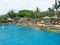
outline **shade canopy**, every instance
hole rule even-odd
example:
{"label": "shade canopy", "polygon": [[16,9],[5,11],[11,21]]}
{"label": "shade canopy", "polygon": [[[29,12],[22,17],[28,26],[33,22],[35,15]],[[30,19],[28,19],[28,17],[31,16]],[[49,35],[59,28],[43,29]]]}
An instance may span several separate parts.
{"label": "shade canopy", "polygon": [[43,17],[44,19],[49,18],[47,19],[51,18],[48,16],[44,16],[46,17]]}
{"label": "shade canopy", "polygon": [[52,18],[58,18],[56,14],[55,16],[51,17]]}

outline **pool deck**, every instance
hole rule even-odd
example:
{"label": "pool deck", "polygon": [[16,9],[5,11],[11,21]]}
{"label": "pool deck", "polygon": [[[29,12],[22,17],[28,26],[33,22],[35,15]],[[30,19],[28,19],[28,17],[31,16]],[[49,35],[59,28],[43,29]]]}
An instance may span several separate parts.
{"label": "pool deck", "polygon": [[18,25],[26,26],[30,28],[40,28],[41,30],[41,28],[46,30],[46,31],[57,32],[55,33],[60,33],[60,25],[56,25],[44,26],[43,27],[36,24],[29,25],[27,24],[20,24]]}

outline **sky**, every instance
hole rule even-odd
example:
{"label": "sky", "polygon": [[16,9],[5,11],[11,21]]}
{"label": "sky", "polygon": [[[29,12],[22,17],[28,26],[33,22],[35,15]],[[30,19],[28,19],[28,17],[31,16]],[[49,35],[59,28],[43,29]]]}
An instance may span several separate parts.
{"label": "sky", "polygon": [[31,10],[35,10],[37,6],[38,7],[39,7],[41,11],[45,11],[50,7],[52,7],[55,2],[55,0],[0,0],[0,15],[5,14],[10,10],[14,10],[16,12],[20,10],[25,10],[23,9]]}

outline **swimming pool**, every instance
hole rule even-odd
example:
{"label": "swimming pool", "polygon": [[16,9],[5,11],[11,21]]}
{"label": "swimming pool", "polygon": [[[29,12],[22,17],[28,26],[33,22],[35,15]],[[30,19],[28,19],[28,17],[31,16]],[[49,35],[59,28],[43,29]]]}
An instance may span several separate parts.
{"label": "swimming pool", "polygon": [[[22,26],[18,26],[14,24],[0,24],[0,45],[60,45],[60,34],[51,32],[49,32],[42,30],[31,28],[26,27]],[[3,26],[5,27],[2,27]]]}

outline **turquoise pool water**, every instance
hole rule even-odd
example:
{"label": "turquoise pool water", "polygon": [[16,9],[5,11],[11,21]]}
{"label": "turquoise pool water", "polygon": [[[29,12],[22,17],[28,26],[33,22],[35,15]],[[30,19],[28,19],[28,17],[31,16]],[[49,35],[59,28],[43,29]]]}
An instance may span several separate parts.
{"label": "turquoise pool water", "polygon": [[51,32],[48,32],[43,30],[31,28],[28,28],[23,26],[19,26],[12,24],[0,24],[0,45],[60,45],[60,34]]}

